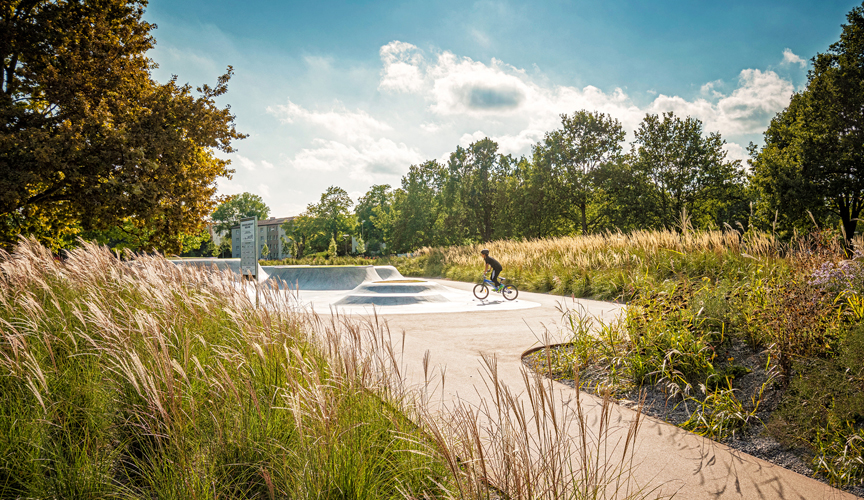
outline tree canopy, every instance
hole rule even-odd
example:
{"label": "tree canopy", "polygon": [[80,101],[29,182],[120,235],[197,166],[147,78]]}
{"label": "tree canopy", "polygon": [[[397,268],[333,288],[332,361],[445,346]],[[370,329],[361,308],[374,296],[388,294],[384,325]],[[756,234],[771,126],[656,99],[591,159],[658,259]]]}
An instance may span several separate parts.
{"label": "tree canopy", "polygon": [[754,183],[760,190],[763,218],[777,217],[782,229],[789,231],[809,224],[811,215],[820,223],[839,220],[847,238],[852,239],[864,205],[864,5],[853,8],[847,16],[839,41],[831,45],[826,53],[816,54],[806,88],[793,96],[789,106],[774,118],[765,134],[765,146],[753,156]]}
{"label": "tree canopy", "polygon": [[215,99],[225,93],[232,71],[230,66],[214,87],[202,86],[194,96],[190,85],[179,85],[175,78],[162,85],[150,78],[154,63],[144,55],[154,44],[150,32],[156,27],[143,19],[145,0],[24,0],[0,2],[0,84],[0,245],[8,246],[22,234],[33,234],[54,249],[66,245],[81,231],[127,228],[141,238],[142,248],[179,252],[183,235],[198,234],[217,202],[215,180],[232,174],[227,161],[216,157],[214,152],[233,153],[231,141],[245,137],[236,131],[230,109],[217,107]]}
{"label": "tree canopy", "polygon": [[238,224],[241,219],[255,216],[260,220],[265,219],[269,216],[270,212],[269,208],[260,196],[249,192],[244,192],[239,195],[233,196],[221,203],[212,214],[211,218],[214,223],[214,229],[222,234],[229,231],[231,227]]}

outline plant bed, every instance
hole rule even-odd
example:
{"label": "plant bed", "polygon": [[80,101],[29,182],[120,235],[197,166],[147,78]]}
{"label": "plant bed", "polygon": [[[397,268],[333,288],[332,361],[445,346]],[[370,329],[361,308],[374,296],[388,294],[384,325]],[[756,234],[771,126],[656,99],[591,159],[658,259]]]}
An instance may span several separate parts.
{"label": "plant bed", "polygon": [[[790,391],[779,381],[768,351],[756,349],[744,342],[727,342],[715,355],[714,374],[710,379],[723,382],[707,382],[699,387],[682,387],[662,378],[653,384],[637,384],[618,374],[601,360],[579,366],[566,362],[579,358],[584,352],[578,343],[560,344],[530,352],[523,357],[523,363],[533,371],[567,385],[600,396],[610,391],[616,403],[635,410],[642,401],[641,413],[712,439],[734,449],[842,489],[864,498],[864,487],[860,484],[841,484],[813,466],[817,457],[809,446],[791,446],[777,439],[776,435],[791,405],[800,404],[786,393]],[[794,386],[807,374],[796,373]]]}

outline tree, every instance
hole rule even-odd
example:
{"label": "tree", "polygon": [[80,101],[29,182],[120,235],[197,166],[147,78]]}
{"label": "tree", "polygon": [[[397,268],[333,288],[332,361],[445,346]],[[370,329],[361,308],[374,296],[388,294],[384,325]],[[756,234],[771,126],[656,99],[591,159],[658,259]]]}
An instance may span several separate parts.
{"label": "tree", "polygon": [[471,241],[491,241],[495,232],[496,214],[499,212],[503,185],[513,159],[497,154],[498,144],[487,137],[471,144],[466,148],[458,147],[451,155],[448,163],[442,196],[442,202],[449,244],[456,244]]}
{"label": "tree", "polygon": [[338,252],[335,237],[331,237],[328,247],[327,251],[330,258],[336,257]]}
{"label": "tree", "polygon": [[864,100],[864,4],[849,11],[839,40],[814,58],[806,89],[794,95],[787,109],[777,115],[765,133],[765,145],[753,158],[754,183],[759,187],[763,217],[769,220],[776,214],[782,227],[789,230],[810,224],[810,212],[820,223],[838,219],[847,238],[851,240],[857,228],[858,219],[864,207]]}
{"label": "tree", "polygon": [[398,216],[393,227],[392,243],[391,252],[403,252],[434,244],[439,244],[438,231],[443,231],[440,213],[441,202],[439,194],[446,175],[444,166],[433,159],[418,165],[411,165],[407,174],[401,178],[401,188],[394,193],[394,211]]}
{"label": "tree", "polygon": [[245,192],[239,195],[233,196],[220,204],[213,213],[211,217],[215,224],[214,230],[220,233],[227,233],[234,226],[238,224],[241,219],[254,216],[261,220],[266,219],[270,213],[270,209],[259,195]]}
{"label": "tree", "polygon": [[230,258],[232,255],[232,238],[223,238],[218,247],[214,250],[213,255],[214,257],[225,258]]}
{"label": "tree", "polygon": [[391,185],[373,185],[365,195],[359,199],[355,208],[355,216],[359,224],[358,230],[361,236],[370,241],[374,239],[381,240],[385,239],[385,233],[389,233],[391,229],[384,225],[389,222],[389,215],[392,210],[392,201],[393,197]]}
{"label": "tree", "polygon": [[282,226],[285,231],[298,246],[296,256],[304,255],[309,253],[327,250],[331,239],[341,241],[343,234],[352,233],[356,225],[356,220],[349,210],[353,203],[347,193],[339,187],[331,186],[321,196],[319,203],[310,203],[303,214],[287,222]]}
{"label": "tree", "polygon": [[[546,134],[542,146],[537,146],[544,159],[556,172],[558,181],[562,184],[560,201],[563,215],[571,219],[581,230],[582,234],[589,233],[588,207],[594,196],[596,187],[594,177],[595,171],[601,166],[617,159],[620,154],[625,136],[623,128],[617,120],[600,112],[589,112],[581,109],[571,116],[561,114],[562,128]],[[570,207],[577,208],[575,214]]]}
{"label": "tree", "polygon": [[197,234],[216,203],[216,178],[230,176],[229,162],[216,157],[214,150],[232,153],[231,141],[245,137],[236,132],[229,109],[216,107],[215,98],[224,94],[232,72],[230,67],[213,88],[205,85],[193,96],[189,85],[179,86],[174,78],[164,85],[151,80],[150,71],[155,65],[144,55],[154,44],[150,31],[155,27],[143,20],[145,0],[27,0],[0,3],[0,217],[0,245],[10,246],[20,234],[32,234],[53,248],[68,245],[80,231],[103,231],[126,226],[139,238],[146,239],[141,248],[179,252],[183,235]]}
{"label": "tree", "polygon": [[266,258],[269,255],[270,251],[270,250],[267,244],[265,243],[262,248],[261,251],[261,256],[262,258]]}
{"label": "tree", "polygon": [[634,169],[648,178],[652,189],[642,195],[646,206],[652,210],[660,227],[672,227],[676,224],[684,210],[693,216],[698,225],[705,226],[711,223],[718,225],[725,221],[716,220],[718,209],[736,201],[729,196],[743,192],[738,185],[744,176],[739,161],[727,161],[723,147],[725,143],[719,133],[713,133],[703,136],[701,120],[690,117],[682,119],[670,112],[663,114],[662,121],[658,115],[647,114],[636,132],[632,160]]}
{"label": "tree", "polygon": [[340,239],[342,234],[352,232],[356,224],[353,217],[349,211],[353,203],[345,190],[336,186],[331,186],[322,194],[318,204],[310,204],[307,208],[307,213],[311,216],[315,218],[325,234],[331,237],[335,240]]}

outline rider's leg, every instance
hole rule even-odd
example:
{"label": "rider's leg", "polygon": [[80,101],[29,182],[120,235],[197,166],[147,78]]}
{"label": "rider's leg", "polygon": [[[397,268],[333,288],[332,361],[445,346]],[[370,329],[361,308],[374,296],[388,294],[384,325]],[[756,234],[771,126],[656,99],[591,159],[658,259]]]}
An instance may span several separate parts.
{"label": "rider's leg", "polygon": [[493,282],[495,284],[496,290],[500,288],[500,283],[498,277],[500,273],[501,272],[493,269],[490,278]]}

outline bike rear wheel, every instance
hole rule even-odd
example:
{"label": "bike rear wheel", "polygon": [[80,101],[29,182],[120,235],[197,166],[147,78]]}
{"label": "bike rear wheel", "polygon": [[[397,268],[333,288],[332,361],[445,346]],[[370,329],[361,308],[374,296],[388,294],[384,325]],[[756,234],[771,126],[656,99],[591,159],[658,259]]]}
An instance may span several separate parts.
{"label": "bike rear wheel", "polygon": [[474,296],[479,299],[482,300],[488,297],[489,293],[488,287],[484,284],[478,284],[474,286],[473,292]]}
{"label": "bike rear wheel", "polygon": [[505,299],[509,301],[516,299],[518,295],[518,291],[516,287],[509,284],[504,286],[502,290],[502,294]]}

